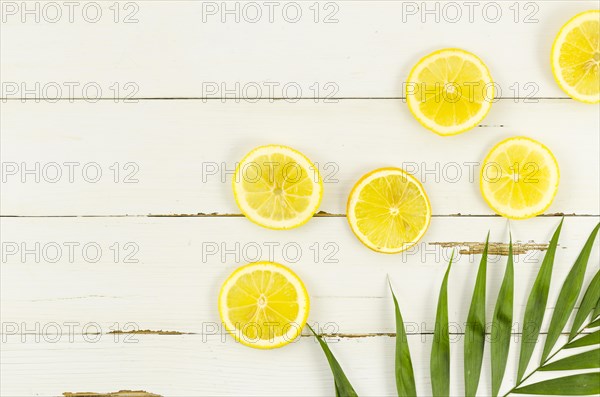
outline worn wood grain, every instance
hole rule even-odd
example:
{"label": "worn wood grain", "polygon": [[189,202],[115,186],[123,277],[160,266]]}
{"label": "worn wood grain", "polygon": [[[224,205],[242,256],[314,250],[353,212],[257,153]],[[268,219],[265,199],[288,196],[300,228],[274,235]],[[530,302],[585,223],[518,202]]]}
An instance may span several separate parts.
{"label": "worn wood grain", "polygon": [[335,104],[270,102],[251,103],[186,101],[147,101],[131,104],[105,102],[95,103],[59,103],[11,102],[4,104],[1,121],[0,154],[4,166],[0,215],[54,215],[240,214],[232,196],[231,179],[236,163],[255,146],[274,143],[289,145],[303,152],[317,164],[325,181],[324,199],[320,210],[333,214],[343,214],[350,189],[362,175],[378,167],[399,166],[414,174],[423,182],[436,215],[460,214],[489,215],[494,214],[481,197],[479,190],[479,167],[487,152],[500,140],[517,135],[526,135],[545,143],[555,154],[562,172],[558,194],[548,213],[599,215],[600,171],[598,160],[600,153],[600,109],[565,100],[546,100],[535,103],[516,103],[510,100],[498,101],[486,121],[486,126],[456,137],[442,138],[423,129],[412,117],[402,101],[368,100],[347,100]]}
{"label": "worn wood grain", "polygon": [[[2,395],[29,397],[33,395],[60,395],[66,390],[118,390],[124,388],[143,388],[156,394],[180,397],[199,396],[282,396],[332,396],[333,382],[326,360],[314,338],[304,338],[283,348],[269,351],[261,351],[242,346],[228,337],[191,335],[173,336],[141,335],[128,341],[105,336],[93,339],[76,335],[72,340],[66,335],[59,339],[35,341],[33,335],[23,340],[18,335],[6,338],[0,358],[3,380],[1,385]],[[394,339],[387,337],[353,339],[328,339],[331,347],[360,396],[396,396],[393,371],[394,353]],[[432,335],[408,335],[412,355],[418,395],[429,395],[431,391],[428,366]],[[506,391],[515,381],[519,339],[512,339],[505,381],[502,390]],[[451,361],[461,364],[463,339],[462,335],[451,335]],[[451,395],[464,395],[459,366],[452,366]],[[488,396],[490,387],[488,377],[483,375],[478,395]],[[489,374],[489,349],[486,349],[482,374]],[[531,379],[540,380],[552,375],[544,373]]]}
{"label": "worn wood grain", "polygon": [[[444,248],[439,242],[483,241],[489,229],[492,242],[507,242],[510,229],[515,243],[546,244],[561,218],[556,217],[537,218],[524,222],[510,222],[501,218],[448,217],[434,218],[424,239],[416,248],[399,255],[381,255],[368,250],[352,235],[345,218],[316,218],[302,228],[283,233],[259,228],[244,218],[186,218],[0,218],[0,226],[2,230],[1,303],[3,322],[12,327],[4,331],[20,333],[50,331],[54,323],[76,322],[79,330],[89,324],[88,332],[137,331],[213,334],[222,332],[217,311],[218,289],[229,273],[242,264],[258,260],[272,260],[288,265],[302,277],[312,298],[311,320],[324,326],[324,333],[371,333],[394,332],[391,297],[386,287],[386,276],[393,280],[409,333],[428,333],[433,331],[437,292],[453,248]],[[556,262],[548,309],[550,313],[560,286],[581,248],[583,242],[600,217],[570,217],[565,220]],[[462,333],[479,259],[479,255],[465,255],[457,252],[456,261],[449,279],[449,317],[455,327],[450,331]],[[519,332],[527,293],[538,271],[543,251],[531,251],[515,258],[515,332]],[[506,256],[490,255],[488,312],[492,313],[506,262]],[[588,270],[588,280],[599,267],[593,259]],[[598,258],[598,243],[591,257]]]}
{"label": "worn wood grain", "polygon": [[[554,37],[562,25],[578,12],[597,8],[596,1],[475,2],[454,2],[449,8],[444,2],[358,1],[317,2],[320,13],[315,24],[314,1],[279,2],[271,20],[265,2],[257,2],[262,18],[252,23],[257,11],[245,8],[249,2],[178,1],[175,7],[168,1],[131,1],[138,9],[120,7],[116,22],[113,2],[101,2],[101,18],[93,24],[82,17],[83,4],[69,23],[67,9],[59,22],[51,23],[43,18],[36,24],[31,15],[23,24],[21,12],[7,17],[1,38],[2,80],[19,85],[24,82],[30,90],[38,82],[42,88],[53,82],[62,87],[62,97],[69,95],[65,82],[78,82],[74,96],[82,97],[85,84],[93,84],[87,97],[95,97],[97,91],[105,98],[135,96],[152,98],[245,96],[276,97],[401,97],[403,83],[413,65],[424,55],[443,47],[461,47],[478,55],[487,63],[504,97],[565,97],[552,78],[549,56]],[[288,22],[282,12],[289,3],[297,4],[288,10]],[[206,84],[219,86],[215,95],[208,90]],[[324,23],[325,18],[331,14],[335,23]],[[96,8],[89,10],[90,19],[95,19]],[[15,98],[26,96],[19,87]],[[296,8],[300,8],[301,18],[296,20]],[[218,7],[214,15],[206,7]],[[131,23],[124,23],[124,19],[132,14]],[[234,12],[223,16],[226,7]],[[56,95],[50,87],[46,96]],[[277,84],[270,94],[269,84]]]}

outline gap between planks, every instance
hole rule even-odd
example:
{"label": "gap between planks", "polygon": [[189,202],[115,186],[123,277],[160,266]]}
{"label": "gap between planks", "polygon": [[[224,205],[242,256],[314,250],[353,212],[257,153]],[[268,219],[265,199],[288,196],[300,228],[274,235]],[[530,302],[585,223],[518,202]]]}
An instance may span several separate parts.
{"label": "gap between planks", "polygon": [[[100,215],[0,215],[0,218],[125,218],[129,217],[134,218],[141,218],[145,217],[152,218],[174,218],[187,217],[210,218],[243,218],[244,214],[230,213],[215,213],[163,214],[122,214]],[[432,215],[433,218],[469,217],[476,218],[499,218],[502,216],[495,214],[467,214],[458,213],[454,214],[442,214]],[[587,214],[565,213],[549,213],[536,216],[539,217],[598,217],[600,214]],[[345,218],[347,214],[339,213],[330,213],[321,211],[312,216],[316,218],[325,218],[329,217],[338,218]]]}
{"label": "gap between planks", "polygon": [[163,397],[160,395],[156,394],[144,391],[145,390],[121,390],[117,392],[102,393],[88,392],[64,392],[62,395],[65,397]]}
{"label": "gap between planks", "polygon": [[[127,331],[115,330],[107,333],[89,332],[82,332],[81,335],[148,335],[171,336],[184,336],[186,335],[208,337],[206,336],[229,336],[229,333],[224,333],[206,334],[194,332],[186,332],[163,330],[143,330]],[[374,333],[318,333],[318,335],[324,338],[341,339],[354,339],[363,338],[386,337],[396,337],[396,332],[378,332]],[[434,335],[434,332],[425,332],[413,333],[407,332],[406,336],[427,336]],[[39,335],[38,333],[22,333],[10,334],[10,336]],[[306,338],[314,337],[312,333],[302,333],[299,337]],[[464,336],[465,332],[449,332],[449,335]],[[585,335],[593,333],[595,331],[582,331],[579,335]],[[511,336],[522,335],[522,332],[511,332]],[[569,336],[570,332],[561,332],[560,335]],[[44,335],[52,336],[59,334],[44,333]],[[540,332],[539,335],[547,335],[547,332]],[[485,333],[486,336],[491,335],[490,331]]]}
{"label": "gap between planks", "polygon": [[[140,101],[187,101],[191,100],[196,101],[234,101],[238,102],[245,101],[295,101],[330,101],[357,100],[400,100],[405,101],[407,97],[305,97],[299,98],[277,97],[264,97],[258,98],[250,97],[226,98],[212,97],[208,98],[204,97],[132,97],[122,98],[104,97],[95,99],[93,101],[116,101],[114,102],[125,101],[133,102]],[[33,101],[37,102],[48,101],[58,102],[65,101],[73,102],[74,101],[84,101],[89,102],[90,98],[40,98],[25,97],[17,98],[12,97],[10,98],[0,98],[1,102],[14,101],[29,102]],[[493,100],[527,101],[532,102],[542,100],[574,100],[569,97],[498,97]]]}
{"label": "gap between planks", "polygon": [[[239,214],[196,213],[198,214],[147,215],[64,215],[42,216],[22,216],[0,215],[0,218],[129,218],[233,218],[243,218],[245,215]],[[460,242],[449,241],[445,242],[430,242],[429,245],[445,248],[458,248],[461,255],[475,255],[482,254],[484,249],[485,243],[478,241],[466,241]],[[513,251],[515,255],[525,254],[531,251],[546,251],[548,247],[548,243],[537,243],[530,241],[525,243],[517,242],[513,243]],[[488,253],[492,255],[508,256],[509,250],[509,245],[501,242],[489,242]],[[431,217],[440,218],[467,217],[495,218],[500,216],[498,215],[449,214],[451,215],[434,215]],[[540,215],[540,217],[597,217],[594,215],[586,215],[555,213]],[[345,218],[346,214],[333,214],[321,211],[313,216],[316,218]]]}

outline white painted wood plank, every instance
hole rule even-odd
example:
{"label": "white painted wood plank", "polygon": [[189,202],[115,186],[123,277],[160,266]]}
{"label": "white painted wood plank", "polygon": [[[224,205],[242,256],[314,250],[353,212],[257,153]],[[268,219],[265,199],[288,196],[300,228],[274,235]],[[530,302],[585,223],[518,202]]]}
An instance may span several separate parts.
{"label": "white painted wood plank", "polygon": [[[443,47],[462,47],[480,56],[488,65],[504,96],[566,97],[553,80],[549,60],[551,45],[561,26],[578,12],[599,7],[596,1],[476,2],[455,2],[449,7],[443,2],[431,2],[424,7],[435,12],[427,14],[419,2],[383,1],[339,1],[318,3],[319,17],[315,24],[314,2],[277,2],[271,23],[266,2],[139,1],[121,2],[117,8],[110,2],[96,2],[101,6],[99,18],[95,6],[82,2],[74,9],[70,20],[69,9],[58,2],[62,18],[56,19],[56,10],[43,8],[45,2],[40,2],[38,14],[24,14],[25,3],[11,1],[17,8],[5,11],[1,37],[2,81],[11,85],[5,87],[2,97],[36,96],[69,98],[69,84],[77,83],[73,90],[75,97],[95,98],[98,94],[105,98],[124,97],[134,93],[138,97],[222,97],[239,82],[238,94],[253,97],[295,97],[297,92],[305,98],[322,97],[334,94],[338,97],[402,97],[402,83],[415,63],[424,55]],[[248,3],[258,4],[262,18],[255,23],[250,22],[256,12]],[[221,22],[225,8],[233,9],[237,3],[239,23],[235,14],[225,15],[225,23]],[[205,84],[226,85],[215,94],[209,94]],[[300,8],[301,16],[296,23],[290,23],[295,17],[296,8]],[[324,18],[332,14],[337,23],[324,23]],[[217,7],[216,15],[212,15],[209,7]],[[37,90],[38,94],[25,93],[26,89]],[[284,88],[287,84],[291,87],[286,95]],[[273,95],[268,88],[275,84]]]}
{"label": "white painted wood plank", "polygon": [[[222,333],[217,308],[218,290],[228,274],[240,265],[257,260],[274,260],[288,265],[303,278],[312,299],[310,321],[324,326],[326,333],[371,333],[394,332],[393,308],[386,280],[388,274],[394,285],[409,333],[433,332],[438,293],[451,251],[431,244],[437,242],[481,242],[490,229],[491,241],[507,242],[509,227],[515,241],[547,243],[560,219],[556,217],[535,218],[526,222],[509,222],[501,218],[443,217],[433,219],[431,227],[421,244],[415,250],[399,255],[383,255],[375,253],[362,246],[351,233],[344,218],[316,218],[301,229],[284,233],[261,229],[242,218],[1,218],[2,252],[0,303],[3,322],[15,332],[41,332],[54,323],[63,324],[75,321],[78,330],[90,323],[97,323],[101,331],[145,329],[214,334]],[[568,217],[565,222],[555,265],[547,316],[548,320],[562,282],[599,217]],[[454,333],[463,331],[480,256],[459,255],[449,279],[449,314]],[[521,328],[525,303],[543,255],[537,251],[517,256],[515,268],[515,333]],[[491,316],[505,267],[506,257],[491,256],[489,265],[487,313]],[[587,272],[586,285],[600,266],[597,242]],[[73,255],[69,257],[68,245],[73,246]]]}
{"label": "white painted wood plank", "polygon": [[87,215],[239,213],[231,192],[231,173],[238,161],[255,146],[272,143],[286,144],[303,152],[319,165],[326,182],[322,210],[331,213],[344,213],[348,193],[361,175],[380,166],[402,166],[423,181],[431,201],[434,214],[493,214],[479,193],[479,165],[494,143],[511,136],[526,135],[545,143],[556,154],[561,170],[561,186],[549,213],[600,214],[600,110],[567,100],[544,100],[537,103],[515,103],[508,99],[496,103],[484,126],[456,137],[442,138],[422,128],[413,118],[400,100],[346,100],[330,104],[302,101],[298,103],[277,102],[243,103],[195,100],[191,101],[147,101],[128,104],[105,101],[93,104],[82,102],[40,103],[11,101],[2,105],[0,153],[4,165],[0,213],[4,215]]}
{"label": "white painted wood plank", "polygon": [[[37,340],[31,334],[22,340],[20,336],[8,336],[3,340],[1,362],[3,377],[1,393],[8,396],[59,395],[66,391],[111,392],[124,389],[142,390],[166,396],[225,396],[229,395],[260,396],[333,396],[333,382],[330,370],[319,346],[313,338],[304,338],[281,349],[262,351],[239,345],[229,338],[188,335],[173,336],[137,335],[126,343],[122,336],[106,335],[87,336],[75,335],[71,341],[66,333],[61,339],[49,336]],[[369,338],[330,340],[330,346],[360,396],[397,396],[394,381],[394,337],[374,337]],[[429,395],[431,391],[428,363],[433,336],[412,335],[408,337],[419,395]],[[463,336],[453,335],[451,341],[451,359],[454,364],[451,369],[451,395],[464,395],[462,366]],[[512,340],[504,387],[504,392],[514,384],[519,345],[517,340]],[[490,394],[489,344],[485,355],[478,395],[485,396]],[[552,373],[534,375],[535,382],[550,377]],[[538,360],[539,352],[535,352],[532,360]],[[563,336],[558,343],[565,343]]]}

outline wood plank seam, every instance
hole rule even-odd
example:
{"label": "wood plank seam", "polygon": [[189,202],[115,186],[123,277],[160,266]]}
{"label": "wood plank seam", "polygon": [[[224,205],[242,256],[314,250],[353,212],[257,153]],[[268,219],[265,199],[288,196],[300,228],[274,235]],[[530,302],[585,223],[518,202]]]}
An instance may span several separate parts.
{"label": "wood plank seam", "polygon": [[[127,214],[121,215],[117,214],[107,215],[9,215],[5,214],[0,216],[0,218],[139,218],[184,218],[188,217],[193,218],[243,218],[244,214],[230,213],[194,213],[185,214]],[[464,214],[459,213],[455,214],[433,214],[431,218],[445,218],[458,217],[467,218],[471,217],[476,218],[501,218],[501,216],[496,214]],[[550,213],[537,215],[537,217],[598,217],[600,214],[587,214],[565,213]],[[321,211],[313,216],[315,218],[345,218],[347,214],[339,213],[330,213]]]}

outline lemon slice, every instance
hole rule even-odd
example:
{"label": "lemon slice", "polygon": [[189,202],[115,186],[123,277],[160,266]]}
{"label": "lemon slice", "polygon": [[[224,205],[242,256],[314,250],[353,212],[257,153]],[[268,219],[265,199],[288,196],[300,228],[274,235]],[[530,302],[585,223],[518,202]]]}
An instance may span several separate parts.
{"label": "lemon slice", "polygon": [[439,50],[421,59],[409,74],[406,85],[406,96],[409,108],[414,117],[425,127],[440,135],[447,136],[462,133],[477,126],[485,117],[489,111],[495,96],[495,87],[489,71],[485,64],[476,56],[463,50],[451,48]]}
{"label": "lemon slice", "polygon": [[272,229],[291,229],[305,224],[317,211],[322,199],[323,191],[323,183],[318,170],[309,159],[299,152],[289,147],[276,145],[269,145],[256,148],[244,157],[237,166],[233,182],[233,188],[234,196],[238,206],[245,216],[253,222],[261,226]]}
{"label": "lemon slice", "polygon": [[401,252],[413,246],[425,233],[429,225],[431,217],[431,209],[429,200],[422,185],[415,177],[398,168],[384,168],[373,171],[364,176],[357,182],[349,196],[347,208],[347,218],[353,232],[364,245],[375,251],[389,254]]}
{"label": "lemon slice", "polygon": [[576,15],[561,28],[553,44],[551,60],[554,78],[564,92],[574,99],[588,103],[600,103],[600,76],[599,72],[600,58],[600,10],[591,10]]}
{"label": "lemon slice", "polygon": [[558,163],[551,151],[544,145],[532,139],[525,137],[513,137],[499,143],[492,149],[483,162],[480,175],[480,188],[484,199],[493,210],[498,214],[511,219],[527,219],[543,213],[551,204],[557,192],[560,177]]}
{"label": "lemon slice", "polygon": [[267,349],[280,347],[294,341],[300,334],[307,320],[310,305],[307,290],[298,276],[285,266],[271,262],[257,262],[240,267],[229,276],[222,286],[219,297],[219,309],[222,321],[225,327],[240,343],[254,348]]}

